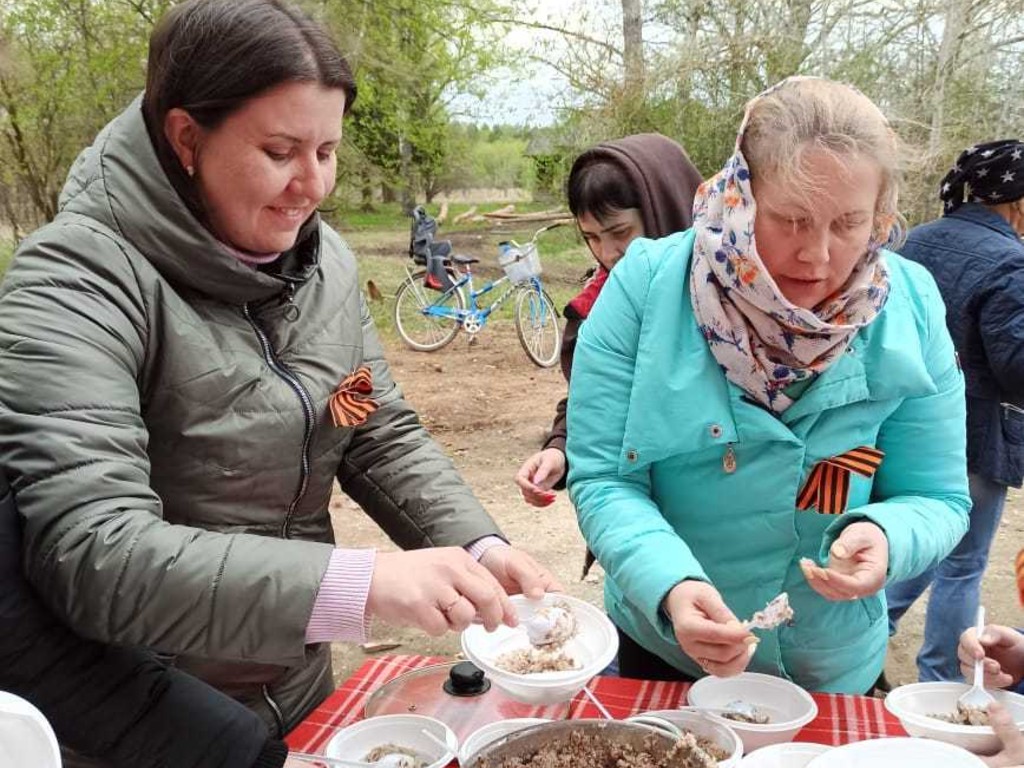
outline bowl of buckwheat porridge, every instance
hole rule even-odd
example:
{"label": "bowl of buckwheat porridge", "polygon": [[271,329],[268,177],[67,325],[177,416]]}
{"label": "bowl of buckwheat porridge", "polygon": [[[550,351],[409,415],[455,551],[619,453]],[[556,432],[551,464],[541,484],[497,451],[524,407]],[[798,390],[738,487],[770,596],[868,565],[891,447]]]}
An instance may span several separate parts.
{"label": "bowl of buckwheat porridge", "polygon": [[539,600],[531,600],[521,595],[510,597],[520,619],[517,627],[502,626],[490,633],[480,625],[472,625],[462,633],[461,642],[464,655],[484,671],[494,684],[516,700],[531,704],[553,704],[571,699],[613,660],[618,650],[618,637],[614,626],[602,610],[585,601],[564,594],[550,593]]}

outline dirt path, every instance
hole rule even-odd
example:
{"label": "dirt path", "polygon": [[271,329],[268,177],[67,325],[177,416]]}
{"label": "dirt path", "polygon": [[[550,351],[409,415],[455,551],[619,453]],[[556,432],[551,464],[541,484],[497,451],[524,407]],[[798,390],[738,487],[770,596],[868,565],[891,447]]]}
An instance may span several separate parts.
{"label": "dirt path", "polygon": [[[512,540],[526,548],[553,569],[571,594],[601,604],[600,572],[583,583],[579,578],[584,548],[571,506],[563,492],[551,507],[539,511],[523,503],[511,479],[517,467],[539,445],[558,399],[564,395],[564,382],[558,369],[539,370],[527,360],[510,326],[489,325],[472,347],[461,335],[450,347],[432,354],[413,353],[399,344],[389,344],[389,356],[396,378],[430,430],[443,445],[491,515]],[[1024,516],[1020,494],[1011,494],[984,585],[983,597],[992,621],[1021,624],[1022,618],[1013,587],[1012,559],[1024,540]],[[908,613],[892,646],[887,669],[893,683],[911,682],[917,675],[912,663],[922,635],[924,600]],[[394,547],[348,498],[338,495],[331,504],[339,541],[351,546]],[[401,644],[391,652],[452,655],[458,652],[458,635],[430,638],[417,631],[399,629],[376,623],[372,632],[374,640]],[[334,647],[335,675],[341,681],[368,657],[359,646],[339,645]]]}

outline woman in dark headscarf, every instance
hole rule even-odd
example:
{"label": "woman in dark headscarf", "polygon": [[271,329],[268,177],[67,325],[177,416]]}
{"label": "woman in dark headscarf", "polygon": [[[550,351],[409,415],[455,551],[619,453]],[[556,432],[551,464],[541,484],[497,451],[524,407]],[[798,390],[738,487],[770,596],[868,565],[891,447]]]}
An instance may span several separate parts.
{"label": "woman in dark headscarf", "polygon": [[[639,237],[660,238],[691,227],[693,197],[703,178],[678,143],[660,134],[638,134],[599,144],[583,152],[574,162],[567,183],[568,204],[582,235],[599,265],[584,290],[565,307],[566,324],[561,351],[561,365],[564,376],[569,381],[577,335],[581,324],[587,317],[610,272],[633,240]],[[554,489],[564,488],[568,469],[565,457],[567,396],[558,403],[552,428],[542,448],[524,463],[515,476],[526,502],[539,507],[548,506],[555,498]]]}
{"label": "woman in dark headscarf", "polygon": [[967,463],[972,506],[969,531],[947,558],[915,578],[887,588],[891,633],[907,609],[931,585],[923,645],[916,660],[921,681],[956,680],[961,678],[957,654],[957,637],[975,622],[981,582],[993,537],[997,530],[1009,486],[1020,487],[1024,478],[1024,294],[1024,180],[1024,143],[1012,138],[975,145],[962,152],[939,186],[945,215],[911,231],[901,254],[922,264],[933,274],[948,310],[946,321],[965,373],[967,402]]}

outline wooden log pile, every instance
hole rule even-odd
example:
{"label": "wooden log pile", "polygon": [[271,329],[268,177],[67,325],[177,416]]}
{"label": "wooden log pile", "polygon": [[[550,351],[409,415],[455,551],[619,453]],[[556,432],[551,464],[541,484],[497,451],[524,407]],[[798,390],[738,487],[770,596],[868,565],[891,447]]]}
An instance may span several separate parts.
{"label": "wooden log pile", "polygon": [[479,212],[478,207],[474,206],[453,218],[452,223],[456,224],[464,222],[514,223],[519,222],[558,222],[568,223],[572,222],[572,216],[564,208],[560,207],[540,211],[517,213],[514,204],[510,204],[492,211]]}

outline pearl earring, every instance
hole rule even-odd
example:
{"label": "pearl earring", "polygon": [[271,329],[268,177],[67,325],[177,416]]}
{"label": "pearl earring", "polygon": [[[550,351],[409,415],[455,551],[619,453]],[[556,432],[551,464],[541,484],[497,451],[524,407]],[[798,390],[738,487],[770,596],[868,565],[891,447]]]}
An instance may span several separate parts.
{"label": "pearl earring", "polygon": [[189,177],[193,177],[195,173],[195,169],[193,165],[188,165],[184,168],[186,172]]}

